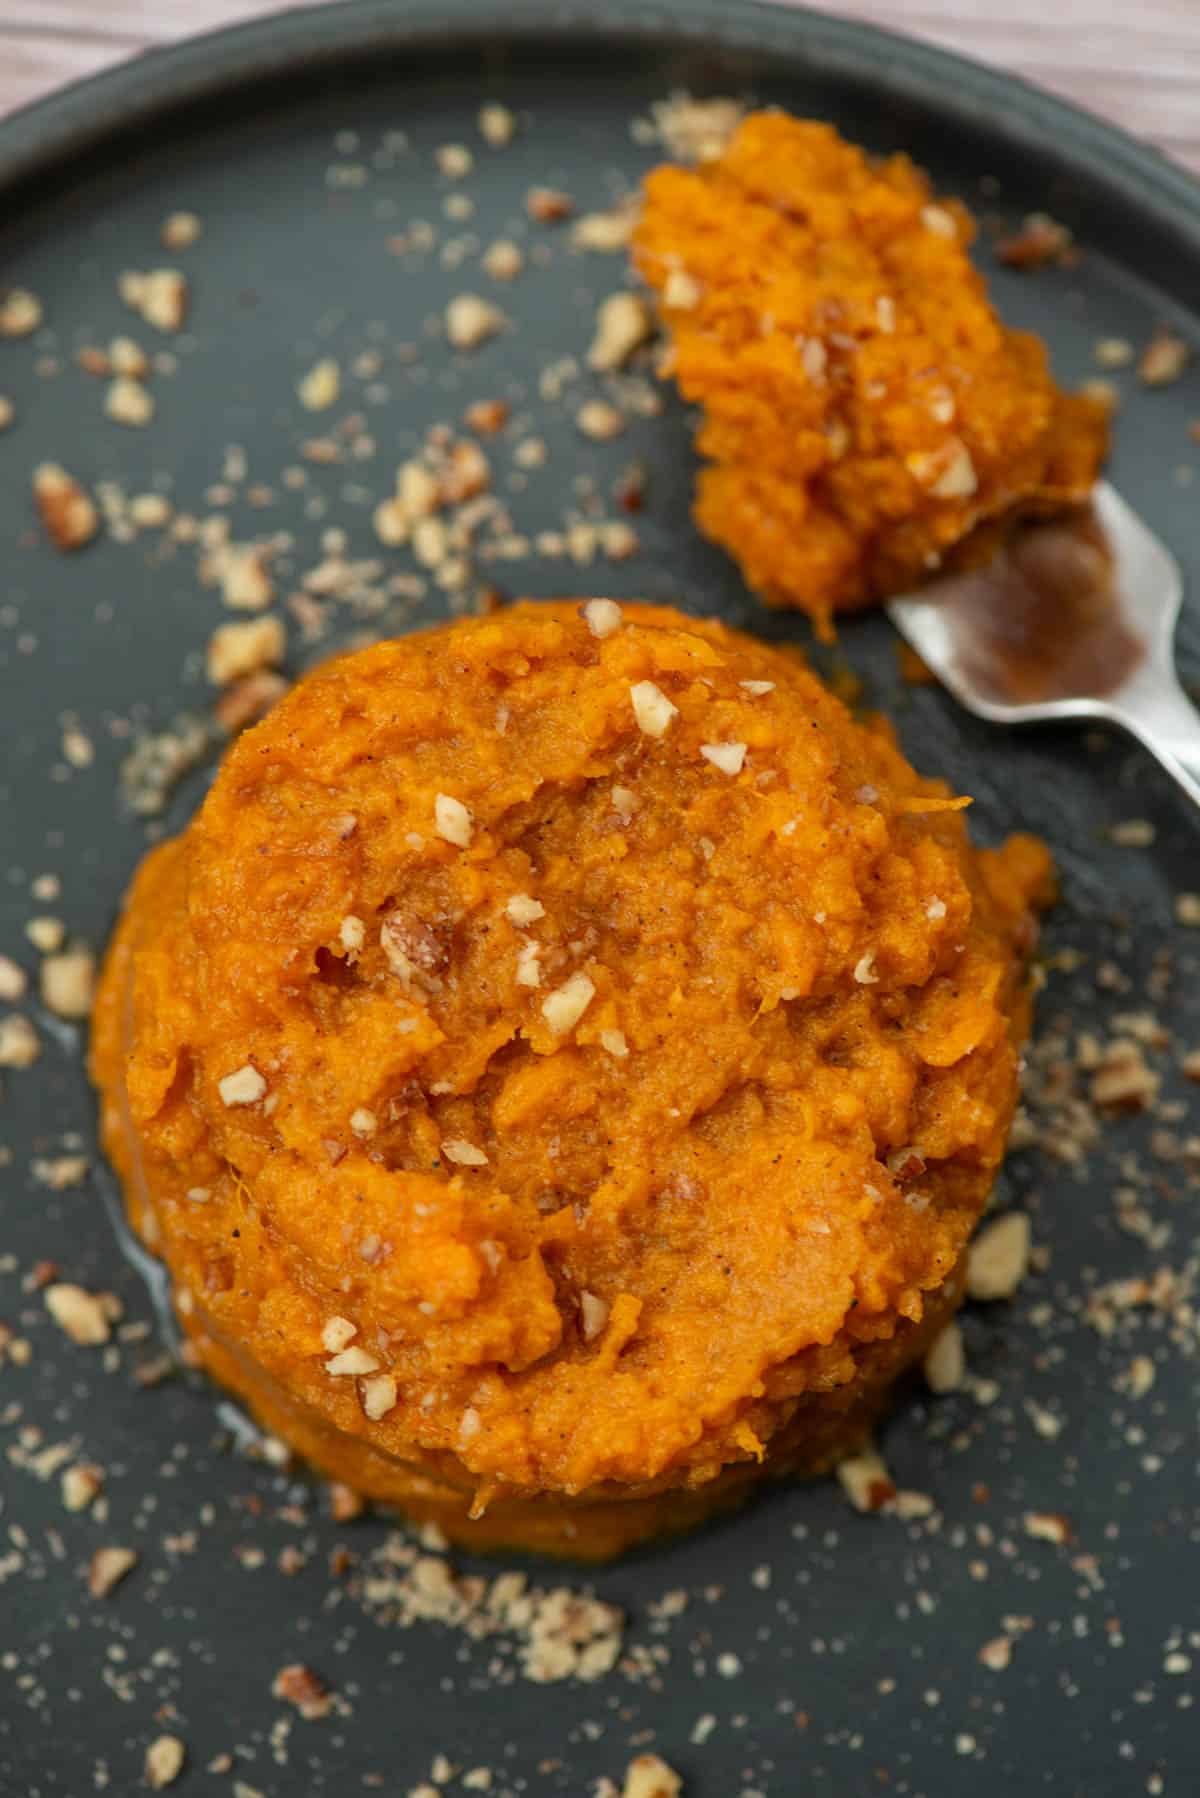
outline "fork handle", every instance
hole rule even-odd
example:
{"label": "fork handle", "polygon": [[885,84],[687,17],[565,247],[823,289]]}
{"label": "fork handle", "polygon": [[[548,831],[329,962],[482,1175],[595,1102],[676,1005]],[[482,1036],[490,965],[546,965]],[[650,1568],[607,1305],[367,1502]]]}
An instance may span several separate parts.
{"label": "fork handle", "polygon": [[1111,717],[1140,741],[1200,808],[1200,713],[1184,692],[1172,670],[1151,664],[1146,665],[1121,694],[1119,703],[1112,707]]}

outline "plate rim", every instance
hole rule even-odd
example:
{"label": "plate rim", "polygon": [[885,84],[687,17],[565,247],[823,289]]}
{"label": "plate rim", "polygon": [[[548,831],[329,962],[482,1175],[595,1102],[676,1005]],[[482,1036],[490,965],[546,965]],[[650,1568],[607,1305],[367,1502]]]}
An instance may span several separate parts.
{"label": "plate rim", "polygon": [[457,43],[512,44],[671,42],[698,50],[780,52],[853,77],[873,79],[898,95],[980,124],[1012,145],[1052,155],[1131,207],[1149,211],[1200,256],[1200,179],[1116,124],[1030,83],[1024,76],[884,27],[783,0],[506,0],[324,0],[323,4],[276,10],[147,50],[32,101],[0,121],[0,195],[10,195],[32,181],[59,173],[74,160],[177,108],[235,94],[301,68],[314,71],[388,50],[449,48]]}
{"label": "plate rim", "polygon": [[[21,211],[26,208],[27,183],[32,186],[42,175],[58,180],[62,170],[70,175],[85,158],[91,145],[99,146],[106,158],[115,158],[126,130],[160,131],[169,139],[180,107],[204,97],[217,104],[223,91],[230,94],[230,110],[242,116],[242,108],[259,83],[325,55],[329,69],[356,67],[380,42],[389,41],[395,46],[394,78],[398,88],[408,79],[402,59],[406,45],[419,57],[424,47],[445,44],[455,32],[462,43],[486,43],[489,37],[509,44],[546,35],[546,21],[554,21],[555,43],[585,42],[582,25],[576,32],[573,17],[586,18],[583,0],[568,0],[568,5],[555,4],[554,0],[437,0],[437,13],[429,0],[344,0],[335,9],[332,6],[309,12],[273,14],[246,24],[218,30],[151,53],[75,84],[0,122],[0,192],[13,182],[12,191],[22,193]],[[596,14],[588,28],[594,40],[631,43],[657,36],[667,42],[673,33],[680,44],[694,44],[699,53],[707,46],[719,51],[726,44],[758,43],[763,48],[776,41],[783,50],[810,56],[813,67],[855,73],[864,80],[873,72],[881,87],[941,104],[944,116],[950,116],[949,101],[953,96],[961,114],[974,103],[971,98],[986,91],[994,96],[988,129],[1003,127],[1015,141],[1027,131],[1028,139],[1058,149],[1065,142],[1057,120],[1068,119],[1072,134],[1073,153],[1079,164],[1095,161],[1094,179],[1122,198],[1123,204],[1140,207],[1151,189],[1160,194],[1165,216],[1185,222],[1200,247],[1200,183],[1127,137],[1123,132],[1023,83],[1019,78],[989,70],[968,61],[880,29],[801,10],[758,4],[756,0],[647,0],[645,12],[636,18],[634,0],[613,0],[605,9],[605,0],[591,0]],[[720,1783],[703,1749],[688,1742],[688,1726],[700,1707],[700,1693],[704,1688],[690,1684],[685,1667],[676,1666],[662,1700],[634,1689],[634,1695],[650,1714],[644,1719],[659,1726],[659,1746],[672,1762],[690,1774],[702,1792]],[[762,1779],[773,1790],[778,1779],[784,1788],[821,1783],[820,1763],[825,1760],[832,1782],[849,1788],[854,1782],[855,1761],[843,1748],[826,1753],[811,1743],[790,1751],[794,1755],[791,1777],[788,1772],[788,1744],[804,1739],[796,1736],[789,1720],[786,1726],[763,1707],[761,1754],[774,1753],[782,1764],[780,1772]],[[864,1705],[868,1718],[868,1747],[878,1746],[880,1760],[891,1760],[898,1748],[904,1747],[903,1715],[890,1726],[879,1700],[871,1697],[864,1673],[872,1664],[867,1624],[874,1614],[887,1624],[891,1606],[874,1611],[874,1602],[858,1596],[862,1629],[858,1655],[849,1654],[842,1664],[854,1687],[867,1692],[870,1706]],[[1087,1384],[1100,1386],[1116,1363],[1108,1360],[1108,1344],[1089,1340],[1089,1365],[1085,1373],[1075,1375],[1081,1385],[1051,1383],[1050,1398],[1068,1405],[1076,1417],[1067,1414],[1071,1429],[1080,1430],[1080,1443],[1094,1440],[1108,1455],[1100,1464],[1102,1477],[1115,1479],[1120,1470],[1120,1446],[1109,1449],[1105,1427],[1093,1435],[1086,1419],[1079,1419]],[[204,1663],[188,1656],[181,1674],[183,1701],[191,1713],[181,1731],[191,1748],[194,1742],[196,1764],[192,1779],[198,1783],[200,1749],[224,1746],[224,1737],[211,1738],[222,1700],[204,1688]],[[979,1733],[991,1760],[991,1772],[980,1783],[986,1783],[1005,1762],[1018,1759],[1023,1731],[1017,1719],[1017,1691],[996,1685],[977,1668],[974,1683],[968,1674],[960,1687],[964,1706],[971,1691],[1009,1699],[1008,1730],[1003,1719],[995,1719],[993,1731]],[[1093,1747],[1088,1763],[1102,1784],[1102,1768],[1111,1764],[1118,1729],[1107,1722],[1109,1704],[1102,1699],[1106,1682],[1120,1678],[1120,1656],[1107,1655],[1099,1667],[1092,1669],[1091,1697],[1083,1720],[1092,1725],[1100,1747]],[[1029,1164],[1019,1191],[1021,1198],[1045,1191],[1044,1176],[1049,1173],[1049,1190],[1040,1211],[1031,1211],[1037,1229],[1039,1216],[1044,1220],[1048,1197],[1053,1199],[1060,1220],[1055,1225],[1053,1240],[1057,1251],[1058,1243],[1087,1242],[1080,1224],[1066,1217],[1067,1181],[1040,1159],[1036,1168]],[[91,1714],[78,1719],[79,1731],[91,1751],[109,1750],[118,1788],[127,1774],[132,1786],[136,1779],[128,1715],[114,1717],[108,1738],[97,1728],[95,1715],[106,1707],[93,1707]],[[404,1670],[392,1673],[392,1685],[399,1688],[392,1698],[386,1698],[378,1687],[361,1704],[369,1720],[371,1747],[389,1739],[382,1720],[389,1706],[397,1722],[413,1717],[410,1727],[423,1747],[430,1733],[420,1728],[420,1706],[406,1695]],[[737,1536],[711,1533],[695,1541],[706,1544],[705,1553],[731,1556],[729,1585],[735,1575],[742,1581],[757,1558],[755,1539],[762,1513],[745,1512],[735,1526]],[[1009,1388],[1020,1418],[1019,1402],[1025,1395],[1038,1393],[1034,1357],[1037,1341],[1027,1320],[1027,1295],[1020,1325],[1006,1322],[1000,1336],[1001,1372],[1005,1355],[1011,1361],[1017,1344],[1025,1344],[1025,1354],[1019,1355],[1015,1382]],[[155,1635],[155,1618],[162,1618],[152,1589],[140,1590],[134,1583],[131,1601],[138,1607],[125,1621],[135,1647],[162,1642],[181,1649],[188,1635],[188,1625],[170,1624]],[[619,1599],[627,1592],[632,1607],[643,1613],[646,1600],[676,1579],[655,1578],[646,1558],[655,1551],[647,1550],[618,1564],[622,1570],[612,1588],[603,1595]],[[1134,1736],[1142,1769],[1156,1747],[1159,1755],[1151,1764],[1163,1766],[1170,1784],[1170,1773],[1177,1760],[1186,1764],[1186,1725],[1174,1731],[1169,1717],[1158,1720],[1162,1733],[1157,1736],[1144,1724]],[[98,1209],[88,1227],[89,1244],[100,1244],[102,1281],[92,1279],[96,1265],[82,1254],[76,1269],[63,1278],[85,1277],[87,1284],[108,1284],[110,1275],[118,1274],[117,1289],[128,1293],[116,1248],[110,1244],[109,1222]],[[420,1777],[401,1730],[382,1765],[388,1779],[400,1787]],[[323,1585],[309,1599],[295,1601],[291,1615],[276,1580],[266,1611],[277,1627],[281,1620],[323,1615],[317,1607]],[[194,1460],[204,1454],[205,1423],[210,1411],[216,1423],[217,1388],[205,1387],[195,1421],[179,1433],[190,1443]],[[789,1663],[760,1648],[757,1664],[751,1659],[745,1677],[786,1687],[794,1682],[788,1674]],[[37,1350],[59,1390],[69,1390],[69,1377],[77,1364],[71,1361],[72,1352],[78,1360],[81,1351],[65,1348],[57,1341],[52,1348]],[[511,1702],[524,1716],[514,1717],[513,1734],[527,1738],[536,1728],[536,1688],[518,1686]],[[1022,1678],[1050,1684],[1055,1670],[1054,1638],[1039,1631],[1039,1651]],[[853,1598],[860,1572],[855,1568],[855,1556],[845,1552],[845,1544],[833,1564],[830,1591],[849,1590]],[[456,1677],[462,1676],[453,1702],[470,1719],[469,1734],[482,1737],[481,1727],[467,1676],[470,1668],[452,1667]],[[935,1452],[935,1444],[926,1445],[923,1432],[908,1407],[899,1419],[908,1455],[918,1448],[922,1463]],[[214,1614],[200,1619],[201,1631],[217,1656],[228,1653],[230,1622]],[[261,1695],[238,1695],[231,1708],[265,1734],[265,1699]],[[565,1757],[586,1767],[591,1749],[569,1747],[565,1729],[551,1728],[543,1750],[549,1755],[561,1744]],[[133,1481],[152,1466],[156,1456],[130,1458],[130,1470],[115,1485],[131,1507],[137,1489]],[[102,1460],[111,1461],[127,1425],[110,1417],[104,1418],[104,1434],[96,1439]],[[1031,1503],[1042,1502],[1035,1473],[1039,1448],[1050,1454],[1046,1444],[1032,1438],[1033,1448],[1026,1450],[1021,1477],[1028,1481]],[[941,1749],[935,1751],[928,1732],[911,1744],[931,1777],[937,1765],[945,1769],[948,1760]],[[174,1438],[169,1410],[159,1412],[157,1425],[147,1425],[140,1411],[135,1429],[152,1438],[161,1434],[164,1452]],[[314,1735],[308,1741],[315,1761],[321,1748],[319,1767],[331,1781],[337,1780],[338,1756],[325,1739],[320,1745]],[[275,1790],[275,1778],[283,1780],[282,1789],[294,1779],[303,1784],[305,1760],[293,1753],[292,1773],[281,1773],[267,1765],[262,1783]],[[1009,746],[1009,772],[1002,773],[1001,780],[1024,779],[1041,766],[1036,752],[1022,770],[1015,742]],[[973,1592],[980,1588],[964,1583],[965,1591],[953,1608],[943,1600],[942,1619],[954,1617],[961,1628],[963,1619],[969,1618]],[[218,1539],[206,1531],[194,1567],[216,1571]],[[1131,1475],[1132,1497],[1125,1501],[1127,1517],[1135,1517],[1137,1504],[1145,1504],[1151,1488],[1140,1474]],[[57,1601],[64,1590],[71,1590],[64,1573],[71,1569],[50,1564],[51,1577],[40,1590]],[[1090,1177],[1092,1184],[1107,1181],[1113,1157],[1113,1139],[1109,1138],[1104,1155],[1096,1155]],[[1127,1683],[1133,1684],[1133,1674],[1155,1673],[1154,1644],[1145,1645],[1136,1662],[1131,1662]],[[362,1620],[360,1640],[348,1662],[357,1674],[363,1665],[363,1642],[377,1627]],[[1119,165],[1114,146],[1123,152],[1128,148],[1130,175],[1128,185],[1120,188],[1112,177]],[[753,1622],[731,1621],[732,1646],[751,1642]],[[349,1783],[363,1770],[362,1749],[345,1759],[342,1782]],[[94,1405],[107,1389],[89,1360],[86,1377]],[[1161,850],[1153,851],[1156,880],[1166,889],[1170,864]],[[1020,1517],[1020,1501],[1015,1495],[1023,1488],[1006,1487],[1001,1515],[1011,1510]],[[1122,1607],[1138,1582],[1130,1572],[1122,1575],[1118,1590]],[[61,1670],[50,1691],[61,1726],[66,1709],[59,1687]],[[1062,1726],[1064,1702],[1048,1703],[1041,1716]],[[327,49],[314,48],[311,21],[323,18],[330,30],[318,42]],[[1023,1607],[1015,1602],[1016,1581],[1009,1575],[995,1583],[1005,1595],[1014,1597],[1014,1609]],[[1101,1519],[1111,1514],[1095,1496],[1088,1500],[1087,1514]],[[944,1585],[954,1589],[955,1574],[945,1570],[931,1587],[940,1596]],[[802,1622],[805,1588],[787,1581]],[[178,1605],[187,1594],[178,1584],[165,1586],[168,1602]],[[846,1522],[838,1526],[847,1534],[856,1525],[870,1526],[870,1519],[855,1518],[847,1509]],[[23,1576],[18,1589],[24,1604],[36,1599],[37,1587],[31,1588]],[[902,1683],[901,1691],[910,1693],[913,1709],[922,1683],[914,1674],[910,1684]],[[218,1463],[210,1455],[205,1483],[215,1484],[220,1478]],[[1052,1599],[1045,1597],[1031,1607],[1047,1618],[1054,1611]],[[587,1578],[571,1563],[563,1575],[572,1586]],[[906,1632],[900,1624],[892,1622],[899,1660]],[[1082,1013],[1088,1023],[1105,1012],[1088,1011],[1072,1000],[1071,1012]],[[808,1651],[790,1664],[801,1683]],[[411,1662],[406,1676],[411,1681],[414,1664],[422,1666],[420,1651],[406,1650]],[[556,1579],[552,1565],[539,1562],[536,1577]],[[1060,1778],[1071,1772],[1070,1752],[1064,1739],[1065,1764],[1058,1768]],[[921,760],[938,765],[939,749],[922,750]],[[1060,1492],[1050,1461],[1045,1489]],[[72,1421],[86,1418],[86,1410],[72,1398]],[[790,1513],[810,1520],[821,1511],[799,1507]],[[93,1150],[95,1170],[103,1169],[107,1181],[107,1163],[94,1154],[94,1137],[88,1145]],[[1096,1624],[1104,1613],[1091,1603],[1083,1606]],[[259,1588],[239,1583],[239,1603]],[[50,1104],[38,1073],[38,1106]],[[154,1567],[143,1565],[141,1577],[147,1580],[163,1558],[156,1554]],[[1139,1333],[1136,1345],[1154,1347],[1156,1338]],[[1131,875],[1125,890],[1133,900],[1140,890]],[[43,1400],[31,1408],[35,1422],[49,1405]],[[138,1288],[139,1317],[151,1314]],[[865,1528],[862,1534],[864,1555],[879,1554],[868,1543]],[[686,1585],[699,1587],[699,1574],[683,1574]],[[934,1497],[945,1504],[945,1487],[933,1484]],[[1081,1338],[1078,1332],[1065,1338],[1077,1352]],[[934,1716],[948,1723],[953,1713],[949,1706]],[[1093,941],[1103,940],[1089,919],[1088,934]],[[15,125],[17,151],[23,145],[24,169],[13,146]],[[36,188],[29,201],[31,209],[40,210]],[[268,1664],[268,1674],[278,1662],[290,1657],[282,1653]],[[73,1084],[83,1080],[77,1065],[72,1065]],[[1100,1407],[1100,1425],[1106,1424],[1109,1406]],[[206,1589],[198,1573],[193,1580],[193,1589]],[[1155,1216],[1163,1216],[1162,1200],[1155,1200]],[[155,1546],[159,1532],[152,1528],[147,1540]],[[1067,1503],[1069,1495],[1051,1498],[1050,1504]],[[1182,199],[1170,198],[1172,188],[1178,184]],[[898,1472],[906,1451],[902,1449],[894,1463]],[[805,1547],[802,1566],[814,1566]],[[959,94],[951,96],[951,80],[959,82]],[[11,1749],[21,1753],[19,1730]],[[1063,1573],[1063,1593],[1074,1584]],[[479,1755],[504,1766],[499,1755]],[[281,115],[287,107],[286,94],[279,97]],[[1063,940],[1073,944],[1078,939],[1068,930]],[[1088,786],[1099,782],[1093,772],[1087,774]],[[268,1550],[279,1536],[263,1538]],[[1082,1648],[1076,1666],[1086,1669]],[[1135,799],[1127,808],[1129,813],[1140,809]],[[322,1533],[322,1546],[331,1539],[327,1530]],[[617,1738],[611,1734],[605,1740],[614,1748]],[[996,1371],[987,1361],[979,1371]],[[952,1570],[959,1565],[953,1557],[946,1565]],[[0,1763],[7,1745],[0,1739]],[[531,1786],[541,1789],[541,1780],[530,1779]],[[355,32],[348,36],[346,26],[353,21]],[[1089,1485],[1085,1461],[1082,1484]],[[240,1489],[241,1482],[231,1478],[232,1489]],[[714,1706],[722,1715],[732,1706]],[[779,1531],[779,1541],[787,1541],[786,1531]],[[21,1197],[14,1181],[13,1200]],[[781,1552],[775,1566],[784,1568]],[[914,729],[912,720],[906,726],[906,734]],[[144,1719],[149,1708],[138,1707]],[[959,1658],[969,1660],[971,1648]],[[1114,818],[1127,813],[1114,809]],[[13,1136],[20,1145],[24,1134]],[[699,1557],[688,1565],[698,1568]],[[523,1750],[522,1760],[533,1761]],[[947,1663],[952,1652],[943,1650]],[[452,33],[443,28],[452,21]],[[121,875],[122,886],[130,868]],[[46,1756],[53,1770],[53,1755]],[[56,861],[32,865],[57,865]],[[269,1486],[260,1487],[269,1496]]]}

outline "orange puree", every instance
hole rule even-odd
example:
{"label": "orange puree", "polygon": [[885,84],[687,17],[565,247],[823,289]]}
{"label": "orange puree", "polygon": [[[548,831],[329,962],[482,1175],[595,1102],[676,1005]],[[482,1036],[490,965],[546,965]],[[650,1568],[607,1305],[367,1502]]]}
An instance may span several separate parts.
{"label": "orange puree", "polygon": [[1029,838],[978,853],[946,788],[917,776],[884,731],[861,727],[792,653],[662,608],[535,604],[388,642],[321,666],[232,747],[199,814],[183,836],[151,851],[135,881],[104,969],[92,1054],[108,1151],[125,1180],[133,1223],[170,1269],[179,1313],[202,1361],[325,1471],[443,1525],[453,1536],[601,1555],[730,1501],[760,1474],[820,1468],[861,1435],[884,1392],[957,1302],[954,1271],[1005,1148],[1028,1009],[1024,966],[1049,862]]}
{"label": "orange puree", "polygon": [[650,174],[635,242],[636,266],[657,292],[671,338],[670,364],[684,398],[705,408],[697,445],[709,464],[699,476],[695,514],[701,529],[736,557],[748,582],[772,604],[803,609],[825,626],[834,610],[861,607],[917,582],[978,524],[1019,507],[1053,507],[1082,499],[1093,484],[1106,446],[1106,411],[1097,400],[1057,389],[1040,339],[1003,327],[967,254],[974,223],[961,203],[936,200],[927,177],[903,155],[876,162],[825,125],[766,111],[747,118],[718,159],[697,170],[664,165]]}

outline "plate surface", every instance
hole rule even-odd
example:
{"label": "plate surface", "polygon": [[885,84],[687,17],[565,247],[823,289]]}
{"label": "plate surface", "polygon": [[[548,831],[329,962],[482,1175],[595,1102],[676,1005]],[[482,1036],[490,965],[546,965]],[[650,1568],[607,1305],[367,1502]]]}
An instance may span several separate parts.
{"label": "plate surface", "polygon": [[[1037,1790],[1076,1794],[1195,1792],[1196,1534],[1195,1112],[1178,1063],[1200,1039],[1197,937],[1173,922],[1174,896],[1200,884],[1198,825],[1148,759],[1121,742],[1077,731],[1005,737],[969,720],[938,689],[903,686],[889,628],[880,617],[846,627],[837,654],[896,721],[910,756],[973,794],[979,835],[1034,828],[1060,856],[1064,898],[1049,923],[1034,1099],[1043,1145],[1013,1153],[999,1197],[1031,1212],[1039,1263],[1014,1304],[973,1308],[964,1320],[973,1383],[945,1399],[912,1392],[884,1433],[896,1481],[933,1499],[928,1517],[859,1517],[833,1484],[776,1492],[743,1516],[593,1575],[534,1568],[541,1584],[585,1586],[628,1612],[623,1663],[598,1683],[531,1684],[518,1639],[434,1621],[403,1626],[371,1600],[387,1523],[336,1524],[304,1477],[238,1453],[211,1388],[179,1377],[143,1390],[135,1371],[159,1353],[150,1296],[115,1244],[76,1029],[27,1004],[44,1041],[37,1067],[4,1075],[0,1317],[29,1347],[0,1371],[0,1431],[9,1459],[0,1493],[0,1792],[32,1795],[137,1789],[146,1745],[165,1730],[188,1744],[181,1789],[268,1795],[410,1791],[444,1754],[458,1769],[489,1768],[492,1793],[581,1793],[650,1745],[686,1774],[688,1798]],[[567,189],[581,212],[609,205],[662,151],[629,127],[672,89],[750,97],[825,116],[874,149],[906,148],[981,212],[1009,222],[1044,208],[1076,230],[1079,263],[1019,277],[980,249],[1005,315],[1046,335],[1064,381],[1092,376],[1098,339],[1144,341],[1163,323],[1200,342],[1200,190],[1146,150],[1017,83],[862,27],[753,5],[491,5],[362,5],[284,16],[144,60],[0,125],[0,268],[46,306],[36,335],[0,344],[0,386],[17,415],[0,440],[0,666],[5,754],[0,775],[0,948],[36,972],[26,921],[47,913],[99,945],[148,833],[122,803],[118,773],[134,736],[208,707],[202,649],[225,614],[190,545],[150,527],[65,558],[41,542],[29,501],[29,471],[47,458],[127,496],[161,491],[179,513],[230,518],[235,541],[280,536],[273,571],[282,598],[332,554],[379,563],[327,600],[331,637],[307,647],[292,623],[293,668],[355,634],[442,615],[447,596],[412,597],[409,555],[380,550],[370,512],[428,428],[480,398],[506,398],[515,422],[488,450],[518,532],[558,531],[591,480],[610,519],[612,484],[635,459],[650,469],[639,554],[626,561],[533,557],[482,569],[503,592],[651,594],[803,643],[800,622],[764,614],[688,524],[689,420],[672,398],[607,445],[580,436],[573,414],[605,384],[583,370],[546,398],[546,372],[585,352],[596,302],[623,284],[622,258],[573,251],[567,229],[529,221],[523,197],[534,183]],[[1200,592],[1190,420],[1200,414],[1200,373],[1151,393],[1127,370],[1112,478],[1171,544]],[[1136,1038],[1161,1086],[1158,1110],[1088,1129],[1079,1038]],[[143,431],[114,424],[75,354],[126,332],[176,362],[151,378],[158,412]],[[72,1347],[44,1314],[37,1263],[122,1297],[126,1326],[106,1349]],[[169,264],[188,273],[193,311],[182,337],[158,337],[120,303],[119,273]],[[513,327],[468,357],[449,352],[436,320],[464,290],[494,298]],[[270,1688],[287,1662],[311,1665],[337,1694],[329,1716],[306,1722]],[[107,1599],[89,1597],[85,1569],[94,1549],[133,1546],[140,1564]],[[107,1470],[102,1507],[67,1512],[58,1467],[76,1459]],[[330,412],[306,413],[296,383],[324,355],[340,363],[343,392]],[[504,235],[524,246],[528,271],[506,287],[480,271],[480,249]],[[521,120],[511,147],[488,150],[474,124],[482,100],[502,100]],[[185,778],[151,830],[176,827],[198,803],[209,766]],[[164,253],[159,225],[179,208],[204,220],[196,246]],[[46,1166],[79,1146],[93,1162],[81,1186],[53,1191]],[[437,172],[435,148],[469,144],[475,167],[458,182]],[[1200,606],[1190,608],[1180,649],[1184,677],[1200,674]],[[1029,1534],[1029,1512],[1069,1518],[1066,1543]],[[522,469],[516,443],[545,441],[544,465]],[[328,436],[339,459],[315,460],[301,445]]]}

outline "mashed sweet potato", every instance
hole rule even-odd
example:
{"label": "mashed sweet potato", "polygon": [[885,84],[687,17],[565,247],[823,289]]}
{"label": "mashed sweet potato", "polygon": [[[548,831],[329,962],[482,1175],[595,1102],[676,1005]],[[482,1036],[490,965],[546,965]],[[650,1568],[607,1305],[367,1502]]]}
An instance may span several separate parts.
{"label": "mashed sweet potato", "polygon": [[203,1362],[326,1472],[441,1524],[454,1536],[600,1555],[730,1501],[762,1474],[822,1467],[861,1435],[892,1381],[958,1301],[954,1272],[1004,1150],[1028,1005],[1024,968],[1048,860],[1030,839],[977,853],[947,789],[917,776],[884,732],[862,728],[792,653],[663,608],[536,604],[381,644],[320,667],[232,747],[201,811],[183,836],[151,851],[135,881],[105,966],[92,1043],[106,1141],[141,1236],[169,1264],[179,1314]]}
{"label": "mashed sweet potato", "polygon": [[1106,448],[1106,409],[1096,400],[1057,389],[1041,341],[1003,326],[968,255],[973,220],[959,202],[936,200],[927,177],[903,155],[876,162],[825,125],[764,111],[747,117],[719,158],[697,169],[664,165],[649,175],[634,246],[636,266],[656,291],[671,340],[670,365],[683,396],[705,409],[697,447],[709,463],[699,475],[694,516],[703,531],[735,556],[749,584],[774,605],[804,609],[825,627],[834,611],[864,606],[918,582],[980,523],[1019,508],[1054,508],[1086,497]]}

